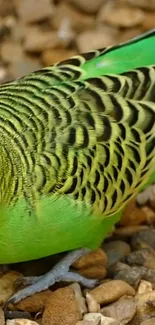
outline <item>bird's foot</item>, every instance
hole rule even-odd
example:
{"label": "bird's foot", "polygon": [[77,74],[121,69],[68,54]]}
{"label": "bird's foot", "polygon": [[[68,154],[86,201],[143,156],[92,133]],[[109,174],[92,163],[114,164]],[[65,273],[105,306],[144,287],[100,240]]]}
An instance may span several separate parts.
{"label": "bird's foot", "polygon": [[36,277],[24,277],[17,280],[18,284],[21,283],[29,286],[19,291],[10,298],[6,303],[7,306],[10,302],[14,304],[20,302],[21,300],[34,294],[45,290],[57,282],[63,281],[66,282],[79,282],[85,286],[89,288],[91,288],[95,286],[98,282],[98,280],[90,279],[88,279],[81,275],[80,274],[69,271],[69,267],[80,257],[90,252],[90,250],[88,249],[82,249],[74,251],[73,251],[69,253],[48,272],[44,275]]}

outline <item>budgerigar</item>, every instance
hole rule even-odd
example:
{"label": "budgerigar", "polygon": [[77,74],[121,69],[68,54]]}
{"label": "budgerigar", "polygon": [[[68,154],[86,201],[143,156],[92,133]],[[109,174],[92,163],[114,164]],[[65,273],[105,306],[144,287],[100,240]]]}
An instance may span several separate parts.
{"label": "budgerigar", "polygon": [[33,73],[15,81],[0,85],[0,264],[4,264],[31,260],[66,251],[73,251],[48,274],[37,278],[31,278],[26,281],[31,285],[13,296],[11,301],[16,302],[27,296],[47,288],[56,281],[63,280],[80,281],[89,286],[95,284],[94,280],[88,280],[77,274],[67,271],[74,260],[91,249],[99,247],[101,243],[114,224],[119,220],[121,212],[127,202],[148,184],[155,180],[155,30],[139,37],[119,45],[75,56],[67,60]]}

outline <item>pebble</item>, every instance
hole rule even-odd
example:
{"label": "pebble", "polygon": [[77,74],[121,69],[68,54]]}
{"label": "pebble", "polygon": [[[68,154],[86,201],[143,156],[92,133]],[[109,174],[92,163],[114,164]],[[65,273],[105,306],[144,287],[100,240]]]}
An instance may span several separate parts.
{"label": "pebble", "polygon": [[147,247],[149,246],[155,249],[155,229],[149,228],[148,228],[135,233],[135,234],[132,235],[131,240],[131,245],[133,249],[138,249],[143,247]]}
{"label": "pebble", "polygon": [[108,265],[106,266],[110,267],[111,266],[122,259],[125,256],[129,254],[131,250],[129,245],[126,242],[122,241],[116,240],[114,241],[110,241],[107,243],[103,244],[103,248],[108,258]]}
{"label": "pebble", "polygon": [[7,16],[11,15],[14,11],[14,2],[9,0],[5,0],[4,2],[4,0],[0,0],[0,16]]}
{"label": "pebble", "polygon": [[125,208],[120,221],[119,224],[122,226],[126,226],[131,225],[129,226],[135,225],[139,225],[144,223],[146,219],[146,215],[144,211],[139,207],[137,206],[136,199],[133,199]]}
{"label": "pebble", "polygon": [[[18,42],[16,42],[8,40],[8,41],[3,42],[0,48],[0,51],[2,59],[5,63],[11,63],[17,61],[21,59],[23,55],[23,50],[22,45]],[[10,54],[11,52],[11,56]]]}
{"label": "pebble", "polygon": [[155,298],[155,290],[151,291],[153,292],[149,292],[144,294],[138,294],[135,296],[136,312],[136,313],[132,320],[130,324],[131,325],[141,324],[141,322],[146,321],[146,320],[152,318],[150,317],[154,317]]}
{"label": "pebble", "polygon": [[85,315],[83,320],[77,323],[76,325],[121,325],[118,321],[112,318],[106,317],[104,316],[100,313],[90,313]]}
{"label": "pebble", "polygon": [[98,17],[99,21],[103,21],[103,22],[113,26],[127,28],[136,26],[140,24],[142,24],[144,17],[143,11],[140,9],[136,9],[131,7],[123,6],[122,7],[115,5],[111,6],[111,5],[102,8],[100,12]]}
{"label": "pebble", "polygon": [[64,287],[66,288],[61,288],[52,293],[52,294],[47,302],[43,313],[42,320],[42,325],[75,325],[78,321],[82,319],[82,316],[79,311],[75,295],[73,288],[69,287]]}
{"label": "pebble", "polygon": [[86,301],[82,294],[81,288],[79,284],[78,283],[74,283],[71,285],[70,286],[74,291],[77,304],[77,307],[79,311],[79,314],[82,315],[86,313],[87,312]]}
{"label": "pebble", "polygon": [[127,256],[125,257],[125,261],[130,265],[138,265],[143,266],[147,268],[154,269],[155,271],[155,253],[153,249],[149,248],[142,248],[144,249],[137,250],[133,252],[132,252]]}
{"label": "pebble", "polygon": [[41,21],[48,18],[51,18],[54,12],[54,7],[51,0],[43,0],[45,1],[39,0],[19,0],[21,1],[17,3],[16,10],[20,20],[21,20],[25,23],[29,23]]}
{"label": "pebble", "polygon": [[77,36],[76,40],[76,44],[79,51],[81,53],[87,52],[93,49],[103,48],[111,45],[115,43],[115,40],[113,36],[108,34],[103,31],[105,30],[97,30],[95,31],[91,30],[82,33]]}
{"label": "pebble", "polygon": [[[143,275],[143,273],[140,267],[131,267],[125,264],[121,263],[118,262],[110,268],[110,274],[114,277],[112,278],[116,280],[120,280],[124,281],[130,285],[136,289]],[[120,266],[121,264],[121,268]],[[122,266],[123,264],[123,268]]]}
{"label": "pebble", "polygon": [[129,295],[133,296],[135,295],[135,291],[130,285],[123,281],[119,280],[112,280],[104,283],[91,290],[90,289],[90,293],[97,302],[99,304],[104,305],[115,301],[124,295]]}
{"label": "pebble", "polygon": [[126,296],[124,296],[112,304],[108,305],[107,307],[103,307],[101,310],[101,312],[104,316],[113,318],[120,322],[120,323],[124,325],[131,321],[136,312],[136,308],[134,298],[132,297]]}
{"label": "pebble", "polygon": [[142,322],[140,325],[155,325],[155,317],[153,317],[149,319]]}
{"label": "pebble", "polygon": [[82,257],[77,260],[77,261],[73,263],[73,267],[78,270],[80,274],[88,278],[101,279],[102,279],[106,276],[106,272],[107,273],[105,268],[107,264],[107,257],[105,253],[102,249],[98,249],[94,251],[93,251]]}
{"label": "pebble", "polygon": [[128,3],[134,6],[148,9],[155,9],[155,0],[148,0],[150,1],[142,0],[127,0]]}
{"label": "pebble", "polygon": [[137,289],[137,293],[140,294],[142,294],[150,292],[153,290],[152,285],[151,283],[145,280],[141,280],[139,285]]}
{"label": "pebble", "polygon": [[94,14],[98,12],[102,4],[103,5],[105,2],[105,0],[98,0],[92,1],[88,0],[82,1],[84,0],[71,0],[71,2],[81,10],[85,12],[90,14]]}
{"label": "pebble", "polygon": [[59,45],[60,43],[60,41],[56,32],[54,31],[43,31],[36,27],[32,27],[27,29],[27,34],[25,34],[24,42],[23,44],[24,50],[30,53],[36,53],[41,52],[46,49],[53,48]]}
{"label": "pebble", "polygon": [[21,274],[14,271],[9,271],[0,278],[0,305],[2,305],[15,293],[15,289],[14,284],[16,280],[20,277],[21,277]]}
{"label": "pebble", "polygon": [[16,310],[27,311],[31,313],[36,313],[42,311],[45,306],[47,301],[52,293],[50,290],[45,290],[45,291],[38,293],[37,293],[30,297],[28,297],[24,299],[20,302],[15,305],[14,306],[14,307]]}
{"label": "pebble", "polygon": [[72,6],[68,3],[64,2],[60,2],[60,4],[56,7],[54,16],[52,18],[52,25],[55,29],[59,29],[64,21],[68,21],[68,23],[72,31],[80,33],[79,32],[87,30],[94,28],[95,24],[95,17],[89,14],[84,13],[81,11],[76,10],[76,8]]}
{"label": "pebble", "polygon": [[5,321],[4,312],[0,307],[0,325],[5,325]]}
{"label": "pebble", "polygon": [[91,313],[96,313],[100,311],[100,306],[89,292],[87,292],[86,295],[86,300],[88,308],[88,311]]}
{"label": "pebble", "polygon": [[114,230],[114,234],[115,236],[127,239],[127,238],[132,236],[134,234],[142,230],[147,230],[149,229],[147,225],[138,225],[134,226],[128,226],[117,228]]}
{"label": "pebble", "polygon": [[106,266],[107,262],[107,256],[103,249],[99,248],[99,249],[93,251],[81,257],[77,260],[74,262],[72,266],[77,269],[87,268],[91,266],[93,266],[97,264],[102,264],[100,265]]}
{"label": "pebble", "polygon": [[61,52],[56,49],[51,49],[43,51],[42,56],[42,60],[45,66],[52,65],[55,63],[60,62],[69,58],[77,54],[76,52],[72,50],[62,49]]}
{"label": "pebble", "polygon": [[9,68],[10,75],[11,75],[13,79],[18,78],[19,78],[28,74],[34,71],[40,70],[41,68],[41,64],[39,64],[39,62],[33,58],[29,57],[26,57],[25,55],[22,57],[17,61],[12,62],[11,66]]}
{"label": "pebble", "polygon": [[34,321],[27,319],[13,319],[11,320],[7,320],[6,325],[40,325],[35,321]]}

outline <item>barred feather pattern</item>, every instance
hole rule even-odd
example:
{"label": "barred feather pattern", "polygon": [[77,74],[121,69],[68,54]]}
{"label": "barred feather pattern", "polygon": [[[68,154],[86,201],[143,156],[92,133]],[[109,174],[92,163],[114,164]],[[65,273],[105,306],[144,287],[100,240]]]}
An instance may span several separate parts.
{"label": "barred feather pattern", "polygon": [[91,205],[94,215],[109,216],[122,207],[139,189],[147,180],[154,168],[155,160],[155,66],[143,67],[118,75],[107,75],[86,79],[83,68],[84,62],[103,54],[104,50],[99,50],[83,55],[74,57],[51,67],[45,68],[13,82],[1,85],[0,90],[0,162],[1,166],[0,177],[1,181],[0,200],[9,205],[15,203],[19,197],[23,196],[30,200],[37,195],[69,195],[76,201],[84,201],[87,205]]}

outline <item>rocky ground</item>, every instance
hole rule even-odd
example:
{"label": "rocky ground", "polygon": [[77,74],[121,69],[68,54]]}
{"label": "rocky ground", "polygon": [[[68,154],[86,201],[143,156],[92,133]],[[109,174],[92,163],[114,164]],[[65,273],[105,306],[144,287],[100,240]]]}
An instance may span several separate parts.
{"label": "rocky ground", "polygon": [[[155,231],[154,227],[155,219],[155,197],[150,190],[139,198],[139,202],[144,204],[139,208],[134,200],[128,205],[119,224],[100,249],[77,261],[73,266],[75,270],[88,277],[92,277],[101,279],[101,284],[91,290],[81,287],[77,284],[68,285],[62,284],[26,299],[15,306],[10,306],[10,310],[22,311],[20,319],[4,320],[4,313],[0,308],[0,325],[121,325],[155,325]],[[30,72],[64,59],[78,53],[88,51],[94,48],[99,48],[121,42],[155,27],[155,0],[46,0],[0,0],[0,82],[12,80]],[[54,262],[53,257],[34,262],[22,263],[1,272],[0,277],[0,306],[2,307],[5,302],[15,291],[14,282],[22,275],[38,275],[47,271]]]}

